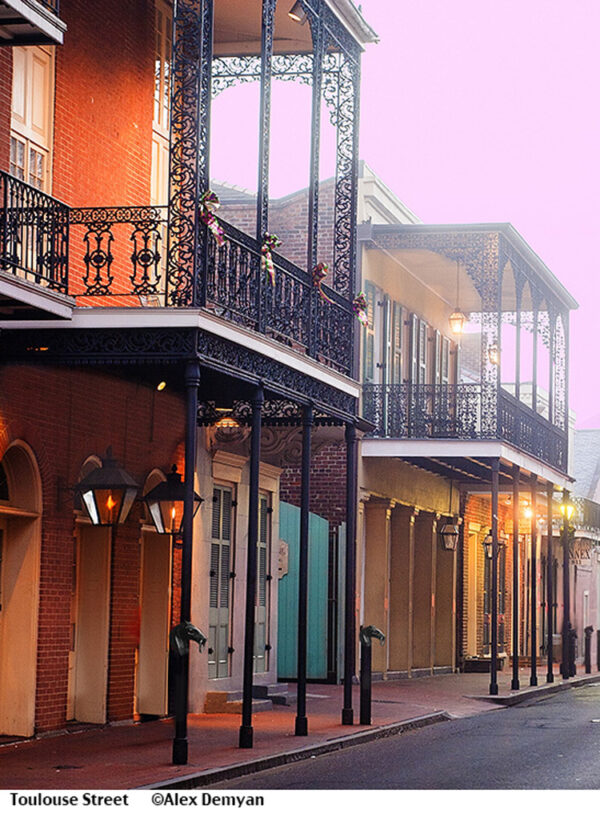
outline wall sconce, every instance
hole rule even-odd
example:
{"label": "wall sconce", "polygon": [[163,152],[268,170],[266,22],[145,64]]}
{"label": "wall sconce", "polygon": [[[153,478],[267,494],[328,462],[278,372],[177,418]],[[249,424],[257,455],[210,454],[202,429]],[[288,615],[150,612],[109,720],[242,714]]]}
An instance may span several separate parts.
{"label": "wall sconce", "polygon": [[493,538],[490,530],[483,539],[482,544],[483,545],[486,558],[492,559],[493,553]]}
{"label": "wall sconce", "polygon": [[[183,530],[183,505],[185,497],[185,486],[175,465],[165,479],[146,494],[144,499],[156,530],[160,534],[169,534],[174,535],[181,534]],[[203,499],[194,491],[194,505],[193,516],[195,516]]]}
{"label": "wall sconce", "polygon": [[439,531],[443,549],[445,550],[452,551],[456,550],[459,536],[459,526],[455,523],[444,523]]}
{"label": "wall sconce", "polygon": [[296,22],[303,24],[306,22],[307,18],[306,12],[304,10],[300,1],[297,0],[292,7],[288,13],[289,17]]}
{"label": "wall sconce", "polygon": [[128,515],[139,488],[138,484],[128,472],[119,466],[117,462],[112,456],[112,449],[109,447],[100,467],[94,469],[85,476],[74,488],[75,495],[80,497],[87,514],[93,525],[98,526],[108,526],[124,523]]}

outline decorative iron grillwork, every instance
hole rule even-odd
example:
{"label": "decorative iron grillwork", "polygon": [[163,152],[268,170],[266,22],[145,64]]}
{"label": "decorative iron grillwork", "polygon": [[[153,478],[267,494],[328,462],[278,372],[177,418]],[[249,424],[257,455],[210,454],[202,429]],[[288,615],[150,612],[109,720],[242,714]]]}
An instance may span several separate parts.
{"label": "decorative iron grillwork", "polygon": [[[497,390],[480,384],[450,384],[426,385],[403,383],[386,385],[365,384],[363,388],[363,413],[365,418],[376,426],[372,437],[428,439],[434,438],[483,439],[502,439],[562,471],[567,471],[567,434],[556,427],[501,389]],[[484,416],[497,412],[497,429],[490,431],[490,423]]]}
{"label": "decorative iron grillwork", "polygon": [[24,279],[66,294],[68,287],[68,256],[69,210],[67,206],[37,189],[5,173],[0,173],[0,198],[2,205],[0,216],[0,268]]}

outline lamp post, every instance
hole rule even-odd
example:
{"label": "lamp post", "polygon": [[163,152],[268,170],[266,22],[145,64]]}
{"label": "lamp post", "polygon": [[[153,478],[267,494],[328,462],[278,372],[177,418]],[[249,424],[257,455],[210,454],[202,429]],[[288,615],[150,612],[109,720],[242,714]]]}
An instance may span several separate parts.
{"label": "lamp post", "polygon": [[566,679],[570,677],[569,637],[570,635],[570,589],[569,566],[569,523],[574,511],[574,507],[569,500],[569,493],[565,490],[563,493],[563,500],[560,507],[561,514],[563,518],[563,523],[561,533],[563,549],[563,614],[562,637],[562,660],[561,669],[562,677]]}

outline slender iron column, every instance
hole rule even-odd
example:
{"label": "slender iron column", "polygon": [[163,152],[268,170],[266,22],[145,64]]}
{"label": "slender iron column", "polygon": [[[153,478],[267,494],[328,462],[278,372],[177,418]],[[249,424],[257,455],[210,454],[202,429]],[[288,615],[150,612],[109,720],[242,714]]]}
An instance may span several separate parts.
{"label": "slender iron column", "polygon": [[489,695],[498,695],[497,672],[498,646],[498,508],[499,486],[499,458],[494,458],[492,462],[492,493],[491,497],[492,527],[492,552],[491,617],[491,647],[490,680]]}
{"label": "slender iron column", "polygon": [[537,551],[538,533],[537,510],[537,476],[531,475],[531,510],[532,514],[531,521],[531,589],[530,624],[531,630],[530,634],[531,648],[531,665],[530,686],[537,686],[537,575]]}
{"label": "slender iron column", "polygon": [[547,491],[547,561],[546,594],[547,630],[547,675],[546,680],[548,684],[554,682],[553,665],[553,582],[553,528],[552,524],[553,518],[553,484],[548,484]]}
{"label": "slender iron column", "polygon": [[346,554],[345,611],[344,685],[344,705],[342,711],[342,725],[353,725],[352,686],[355,669],[356,648],[355,613],[356,553],[356,510],[357,488],[357,445],[356,428],[353,423],[347,423],[345,432],[346,444]]}
{"label": "slender iron column", "polygon": [[[180,622],[190,621],[191,609],[192,557],[193,543],[194,487],[194,479],[196,459],[197,417],[198,405],[198,390],[200,382],[200,368],[197,360],[187,363],[185,374],[186,401],[184,500],[181,575]],[[188,764],[187,722],[189,673],[189,654],[175,657],[175,735],[172,747],[172,762],[177,765]]]}
{"label": "slender iron column", "polygon": [[248,529],[245,624],[243,679],[242,718],[239,736],[239,748],[253,748],[252,704],[253,667],[257,573],[258,514],[259,502],[259,478],[262,410],[264,400],[263,387],[259,385],[256,389],[252,402],[252,433],[251,437]]}
{"label": "slender iron column", "polygon": [[[561,671],[563,679],[568,679],[570,675],[569,639],[570,629],[570,601],[569,548],[569,521],[565,513],[563,516],[562,535],[563,557],[563,613],[562,636],[562,658]],[[569,498],[569,491],[563,490],[563,504],[568,504]]]}
{"label": "slender iron column", "polygon": [[311,433],[313,421],[313,409],[310,405],[303,408],[303,426],[301,480],[300,532],[299,563],[298,612],[297,701],[297,712],[295,724],[295,735],[307,735],[308,730],[306,712],[307,632],[308,567],[310,489]]}
{"label": "slender iron column", "polygon": [[519,489],[520,467],[513,464],[513,493],[512,497],[513,507],[513,551],[512,574],[512,645],[513,667],[511,689],[516,690],[520,689],[519,672],[519,590],[520,586],[519,571]]}

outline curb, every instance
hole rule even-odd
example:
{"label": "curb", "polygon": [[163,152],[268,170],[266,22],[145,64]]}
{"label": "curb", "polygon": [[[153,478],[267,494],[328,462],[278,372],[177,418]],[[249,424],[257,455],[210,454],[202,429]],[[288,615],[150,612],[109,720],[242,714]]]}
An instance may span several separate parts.
{"label": "curb", "polygon": [[479,696],[464,696],[474,700],[487,701],[493,704],[504,706],[513,706],[534,699],[536,699],[543,695],[552,694],[571,688],[583,686],[594,683],[600,683],[600,676],[597,674],[578,678],[561,679],[559,683],[550,683],[517,691],[513,694],[492,696],[491,695]]}
{"label": "curb", "polygon": [[239,764],[192,774],[175,779],[171,779],[154,784],[138,787],[138,789],[195,789],[273,768],[298,762],[312,757],[337,751],[378,739],[386,738],[445,721],[452,720],[452,716],[445,711],[441,711],[400,722],[372,728],[362,732],[332,739],[325,742]]}

